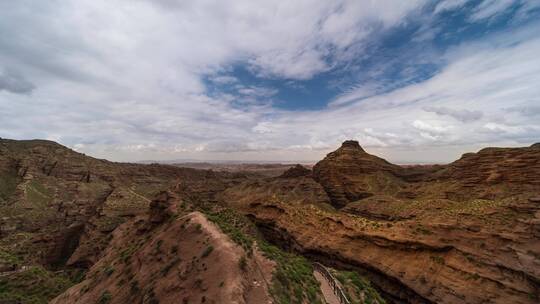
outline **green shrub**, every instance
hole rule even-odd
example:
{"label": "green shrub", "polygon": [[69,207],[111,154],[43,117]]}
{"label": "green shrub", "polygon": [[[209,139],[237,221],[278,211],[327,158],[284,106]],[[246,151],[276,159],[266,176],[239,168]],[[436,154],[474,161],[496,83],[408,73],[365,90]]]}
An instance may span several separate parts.
{"label": "green shrub", "polygon": [[98,301],[99,304],[108,304],[112,300],[112,296],[110,292],[108,291],[104,291],[100,297]]}
{"label": "green shrub", "polygon": [[247,267],[247,260],[245,256],[242,256],[239,261],[239,267],[242,271],[246,271]]}
{"label": "green shrub", "polygon": [[[376,290],[373,288],[368,280],[360,276],[357,272],[349,271],[332,271],[336,279],[341,283],[348,295],[348,297],[352,304],[377,303],[381,304],[385,303],[385,302]],[[365,302],[361,302],[362,297],[359,295],[363,295],[364,301]],[[350,295],[354,293],[354,296]]]}
{"label": "green shrub", "polygon": [[445,262],[444,258],[439,256],[430,256],[430,259],[435,262],[439,264],[444,264]]}
{"label": "green shrub", "polygon": [[249,254],[252,252],[252,247],[254,242],[253,238],[243,231],[247,230],[250,223],[242,216],[230,209],[224,209],[226,210],[214,211],[207,211],[206,215],[208,219],[214,223],[226,234],[236,243],[243,247]]}
{"label": "green shrub", "polygon": [[280,249],[263,241],[259,241],[259,246],[265,256],[277,263],[270,291],[274,297],[277,303],[282,304],[289,303],[293,304],[312,303],[323,303],[320,293],[320,289],[318,281],[313,277],[313,269],[310,263],[303,257],[281,251]]}
{"label": "green shrub", "polygon": [[108,265],[103,269],[103,273],[107,276],[109,277],[110,276],[114,273],[114,268],[112,266]]}
{"label": "green shrub", "polygon": [[15,171],[11,172],[9,172],[2,175],[0,175],[0,201],[5,200],[7,201],[16,190],[17,186],[20,181],[20,179]]}
{"label": "green shrub", "polygon": [[[214,223],[236,243],[244,248],[249,258],[253,253],[253,245],[256,239],[259,247],[265,256],[276,262],[276,269],[274,273],[270,290],[272,296],[275,304],[299,304],[308,303],[312,304],[323,303],[322,297],[318,281],[313,277],[313,270],[310,263],[304,258],[291,253],[285,253],[278,248],[267,243],[252,233],[253,229],[253,224],[245,217],[230,209],[214,210],[203,209],[201,211],[205,213],[208,219]],[[247,258],[244,256],[239,259],[239,267],[244,271],[247,267]]]}
{"label": "green shrub", "polygon": [[173,260],[162,269],[161,269],[160,273],[164,276],[167,275],[171,268],[173,267],[180,262],[180,258],[176,258]]}
{"label": "green shrub", "polygon": [[206,248],[201,255],[202,258],[204,258],[208,256],[213,250],[214,249],[212,245],[210,245],[207,247]]}
{"label": "green shrub", "polygon": [[138,281],[134,280],[135,281],[131,281],[130,286],[130,291],[134,293],[139,291],[140,289],[138,285]]}
{"label": "green shrub", "polygon": [[25,270],[8,276],[0,276],[0,302],[13,303],[38,304],[45,304],[74,284],[67,275],[63,273],[57,274],[47,270],[40,266],[33,266]]}

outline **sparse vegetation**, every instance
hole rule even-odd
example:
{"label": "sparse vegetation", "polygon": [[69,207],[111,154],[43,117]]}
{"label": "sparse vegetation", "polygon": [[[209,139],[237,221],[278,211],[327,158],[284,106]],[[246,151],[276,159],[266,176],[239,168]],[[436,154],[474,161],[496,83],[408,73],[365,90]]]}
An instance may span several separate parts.
{"label": "sparse vegetation", "polygon": [[161,253],[162,251],[161,252],[161,247],[163,244],[163,239],[162,241],[161,239],[157,241],[156,244],[156,249],[157,253]]}
{"label": "sparse vegetation", "polygon": [[119,256],[121,261],[124,263],[128,262],[135,251],[140,247],[138,244],[135,243],[128,246],[128,247],[121,251]]}
{"label": "sparse vegetation", "polygon": [[206,247],[204,251],[202,252],[201,257],[204,258],[211,254],[211,253],[213,250],[214,249],[212,245],[208,245],[210,246]]}
{"label": "sparse vegetation", "polygon": [[[260,233],[270,232],[267,236],[276,240],[292,238],[309,252],[326,251],[351,267],[365,263],[393,276],[431,300],[431,295],[423,291],[435,288],[445,297],[447,292],[460,296],[464,295],[452,286],[439,289],[441,282],[432,277],[440,268],[451,266],[457,284],[471,288],[480,299],[485,285],[495,283],[488,277],[482,277],[487,266],[479,256],[498,254],[500,240],[516,246],[521,256],[504,255],[496,261],[511,271],[501,273],[502,280],[510,280],[519,260],[530,261],[540,257],[528,240],[534,214],[531,207],[539,201],[535,183],[523,188],[521,176],[513,184],[504,182],[482,185],[469,177],[464,189],[459,181],[446,174],[422,177],[415,183],[397,176],[376,173],[368,178],[348,179],[349,172],[335,182],[364,185],[363,191],[374,196],[350,203],[345,208],[355,207],[357,213],[335,209],[326,203],[310,202],[311,197],[319,199],[310,186],[311,179],[282,181],[278,178],[252,180],[250,174],[225,174],[191,170],[175,171],[174,167],[157,165],[153,167],[113,163],[70,155],[58,147],[32,149],[27,148],[8,153],[7,163],[2,159],[0,179],[0,212],[2,219],[2,236],[0,240],[0,303],[44,304],[83,278],[86,271],[73,272],[62,263],[52,262],[59,255],[73,257],[75,265],[94,265],[74,298],[65,300],[102,304],[132,301],[157,304],[165,292],[161,281],[166,275],[172,291],[178,282],[196,282],[187,289],[199,288],[190,295],[189,301],[220,301],[209,296],[218,288],[226,286],[224,277],[214,276],[213,260],[223,253],[205,226],[183,218],[188,211],[200,210],[246,252],[235,256],[232,267],[248,279],[259,265],[265,275],[270,265],[253,260],[256,246],[275,263],[272,279],[269,288],[275,304],[324,303],[322,295],[309,261],[293,252],[287,252],[262,240]],[[332,270],[353,303],[385,303],[371,284],[357,272]],[[178,214],[168,218],[166,222],[154,221],[150,224],[144,216],[154,194],[167,189],[177,205]],[[373,245],[386,248],[374,259],[362,259],[354,255],[369,250]],[[512,295],[522,302],[539,299],[533,290],[524,288],[522,293]],[[528,161],[507,159],[501,168],[489,165],[489,171],[497,171],[506,165],[524,168]],[[406,268],[394,273],[395,259],[386,259],[396,248]],[[452,255],[452,266],[446,251],[447,247],[467,247],[467,252]],[[493,296],[504,296],[510,289],[492,289]],[[423,256],[425,266],[407,262]],[[252,217],[265,227],[260,230],[248,219]],[[502,176],[506,179],[520,175],[520,170]],[[110,233],[124,221],[131,221],[114,233]],[[194,237],[192,246],[180,237]],[[82,232],[84,237],[80,237],[79,223],[84,223]],[[421,267],[418,273],[406,267]],[[223,206],[235,207],[242,211],[229,210]],[[328,192],[318,186],[322,197]],[[188,229],[179,232],[177,224]],[[44,267],[55,267],[56,273]],[[43,266],[22,266],[48,263]],[[181,256],[185,263],[179,266]]]}
{"label": "sparse vegetation", "polygon": [[480,274],[474,273],[471,273],[467,274],[467,280],[477,280],[481,278],[479,275]]}
{"label": "sparse vegetation", "polygon": [[434,233],[430,230],[420,225],[418,227],[417,226],[415,230],[416,232],[426,235],[430,235]]}
{"label": "sparse vegetation", "polygon": [[98,301],[98,304],[108,304],[112,300],[112,296],[110,292],[108,291],[104,291],[101,295]]}
{"label": "sparse vegetation", "polygon": [[140,289],[138,283],[138,281],[134,280],[130,282],[130,288],[131,292],[133,292],[134,293],[139,291]]}
{"label": "sparse vegetation", "polygon": [[313,276],[313,269],[310,263],[303,257],[281,251],[279,248],[262,241],[259,246],[265,256],[277,263],[271,288],[271,292],[277,303],[282,304],[322,303],[324,302],[321,297],[319,284]]}
{"label": "sparse vegetation", "polygon": [[379,294],[371,285],[369,281],[360,276],[357,272],[351,271],[340,271],[332,270],[333,274],[337,280],[341,283],[350,300],[352,304],[381,304],[386,303]]}
{"label": "sparse vegetation", "polygon": [[111,276],[114,272],[114,267],[113,267],[109,265],[108,265],[103,269],[103,273],[107,276]]}
{"label": "sparse vegetation", "polygon": [[35,205],[42,206],[46,205],[52,198],[49,190],[36,180],[31,180],[26,186],[25,192],[26,194],[26,198],[27,202]]}
{"label": "sparse vegetation", "polygon": [[440,256],[430,256],[430,259],[436,263],[440,264],[444,264],[445,262],[444,258]]}
{"label": "sparse vegetation", "polygon": [[194,286],[197,288],[201,289],[203,284],[203,280],[199,278],[197,278],[194,283]]}
{"label": "sparse vegetation", "polygon": [[247,260],[245,256],[242,256],[239,261],[239,267],[242,271],[246,271],[247,267]]}
{"label": "sparse vegetation", "polygon": [[[253,251],[253,246],[256,240],[259,247],[265,256],[277,263],[270,291],[276,303],[280,304],[323,303],[320,291],[319,284],[313,276],[313,270],[311,264],[303,257],[290,253],[284,252],[277,247],[269,244],[256,236],[249,233],[252,224],[243,216],[230,209],[224,209],[217,211],[204,211],[209,219],[218,225],[222,231],[228,235],[236,243],[243,247],[250,256]],[[247,257],[244,256],[239,259],[239,268],[245,271],[247,268]]]}
{"label": "sparse vegetation", "polygon": [[40,304],[45,304],[69,287],[74,284],[66,274],[56,274],[47,270],[40,266],[33,266],[25,270],[5,276],[0,277],[0,302],[11,303]]}
{"label": "sparse vegetation", "polygon": [[14,170],[11,171],[13,172],[9,172],[5,174],[0,174],[0,202],[3,200],[7,201],[12,195],[16,190],[16,188],[20,180]]}
{"label": "sparse vegetation", "polygon": [[249,254],[252,252],[252,247],[254,242],[254,238],[247,234],[245,231],[248,227],[249,223],[245,218],[232,210],[228,209],[217,211],[206,211],[207,217],[209,220],[213,222],[236,243],[243,247]]}
{"label": "sparse vegetation", "polygon": [[19,257],[8,252],[3,250],[0,250],[0,264],[13,266],[11,267],[15,268],[22,264],[22,262],[20,258]]}

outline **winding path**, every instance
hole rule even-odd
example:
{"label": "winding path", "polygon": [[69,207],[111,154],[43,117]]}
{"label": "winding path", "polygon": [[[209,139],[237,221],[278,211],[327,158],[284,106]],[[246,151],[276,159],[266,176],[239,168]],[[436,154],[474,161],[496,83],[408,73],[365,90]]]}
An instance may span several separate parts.
{"label": "winding path", "polygon": [[321,291],[324,297],[327,304],[349,304],[351,303],[348,299],[340,284],[323,264],[313,262],[314,274],[315,278],[320,282],[321,286]]}
{"label": "winding path", "polygon": [[320,288],[324,298],[326,304],[340,304],[339,299],[335,294],[330,284],[320,272],[316,271],[313,272],[314,276],[316,279],[320,284]]}

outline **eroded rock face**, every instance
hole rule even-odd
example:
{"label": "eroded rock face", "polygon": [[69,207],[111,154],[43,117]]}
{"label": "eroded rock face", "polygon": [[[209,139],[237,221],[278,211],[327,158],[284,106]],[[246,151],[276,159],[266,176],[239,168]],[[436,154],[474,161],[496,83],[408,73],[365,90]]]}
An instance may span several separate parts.
{"label": "eroded rock face", "polygon": [[278,177],[285,178],[289,178],[304,177],[311,176],[312,171],[299,164],[295,165],[295,166],[288,169],[282,174]]}
{"label": "eroded rock face", "polygon": [[354,141],[346,141],[340,148],[329,154],[313,167],[313,176],[324,188],[335,207],[340,208],[345,207],[348,203],[361,200],[376,195],[390,196],[399,199],[431,198],[436,199],[440,198],[461,201],[474,198],[485,199],[501,199],[522,193],[536,192],[540,185],[540,151],[536,144],[530,147],[520,148],[486,148],[476,153],[466,153],[458,160],[447,165],[417,166],[402,167],[390,163],[382,159],[367,153]]}
{"label": "eroded rock face", "polygon": [[[254,221],[268,240],[328,265],[355,270],[368,276],[387,298],[399,303],[538,303],[540,291],[540,154],[538,144],[525,148],[490,148],[464,155],[461,159],[448,165],[401,167],[365,152],[356,141],[348,141],[315,166],[312,173],[305,168],[294,167],[279,177],[262,177],[251,174],[239,175],[155,165],[118,164],[90,158],[53,143],[43,141],[21,142],[0,140],[0,177],[6,186],[0,188],[0,212],[10,215],[0,218],[3,249],[27,251],[41,263],[54,264],[69,258],[67,264],[91,268],[85,281],[56,299],[54,303],[96,303],[110,292],[110,303],[148,302],[155,298],[162,303],[181,300],[196,303],[224,298],[241,303],[261,303],[269,299],[265,290],[250,302],[250,280],[255,279],[255,264],[248,264],[247,280],[236,268],[243,249],[222,238],[201,214],[195,213],[179,216],[179,206],[228,206],[241,212]],[[219,265],[234,265],[232,272],[223,274]],[[8,241],[20,234],[28,238],[12,244]],[[219,277],[225,278],[224,291],[217,287],[222,282],[212,281]],[[202,257],[210,244],[214,248]]]}
{"label": "eroded rock face", "polygon": [[218,195],[218,201],[222,204],[233,207],[240,206],[254,202],[267,200],[269,198],[281,200],[293,204],[312,204],[321,207],[330,207],[330,200],[323,187],[310,176],[303,175],[296,177],[282,177],[251,180],[245,181],[229,187]]}
{"label": "eroded rock face", "polygon": [[475,187],[485,185],[493,185],[502,184],[510,186],[526,187],[531,186],[540,187],[540,150],[536,144],[532,146],[524,148],[485,148],[476,153],[469,153],[465,154],[458,160],[450,164],[433,176],[439,179],[447,179],[459,181],[463,187]]}
{"label": "eroded rock face", "polygon": [[[403,203],[395,207],[404,211],[391,215],[379,210],[386,218],[366,217],[324,211],[309,206],[295,207],[289,204],[268,199],[265,203],[256,203],[245,206],[244,213],[254,220],[266,236],[282,246],[302,253],[326,264],[341,268],[356,270],[365,275],[389,298],[399,303],[537,303],[538,299],[540,271],[540,245],[538,241],[540,234],[540,206],[518,202],[510,202],[497,206],[488,203],[471,206],[459,203],[444,201],[419,204]],[[529,206],[533,211],[517,207],[523,204]]]}
{"label": "eroded rock face", "polygon": [[225,195],[233,193],[236,198],[243,197],[235,207],[251,218],[268,238],[286,248],[297,251],[327,264],[355,270],[365,274],[388,298],[401,303],[537,303],[540,290],[540,208],[538,196],[540,189],[537,182],[540,177],[538,149],[534,147],[505,149],[489,148],[474,154],[466,154],[459,160],[448,165],[420,167],[400,167],[368,154],[355,143],[349,141],[314,167],[314,177],[324,188],[335,206],[344,208],[337,212],[316,208],[309,204],[291,204],[287,197],[259,191],[256,198],[240,188],[226,191]]}
{"label": "eroded rock face", "polygon": [[50,302],[55,304],[68,303],[190,303],[272,303],[266,282],[272,279],[273,263],[256,252],[249,257],[243,248],[234,243],[201,213],[194,212],[161,224],[151,231],[143,228],[148,224],[156,225],[151,216],[147,222],[142,218],[131,220],[114,231],[111,243],[100,260],[91,268],[84,281],[72,287]]}
{"label": "eroded rock face", "polygon": [[[366,153],[360,146],[358,141],[345,141],[340,148],[333,152],[328,154],[324,159],[316,164],[313,169],[313,178],[323,186],[335,207],[339,208],[343,207],[350,202],[369,197],[380,191],[395,192],[401,188],[401,180],[396,177],[403,168],[392,164],[381,158]],[[392,185],[387,189],[387,185]]]}
{"label": "eroded rock face", "polygon": [[[0,214],[7,215],[0,218],[0,233],[4,239],[19,233],[25,233],[28,241],[6,243],[6,251],[20,251],[27,263],[38,263],[46,265],[56,265],[67,261],[68,265],[88,267],[97,261],[100,252],[106,248],[110,233],[122,223],[136,216],[146,214],[152,199],[157,193],[170,189],[181,182],[189,189],[189,198],[211,200],[212,196],[221,191],[233,180],[232,174],[153,164],[147,165],[111,162],[93,158],[69,149],[51,141],[37,140],[21,141],[0,139]],[[165,215],[158,212],[154,215],[156,221],[162,220]],[[160,202],[156,202],[155,208],[160,209]],[[68,227],[77,227],[75,232]]]}
{"label": "eroded rock face", "polygon": [[164,222],[169,219],[177,213],[177,207],[175,203],[179,201],[170,192],[164,191],[158,194],[151,202],[149,206],[149,212],[148,219],[149,223],[154,224],[159,224]]}

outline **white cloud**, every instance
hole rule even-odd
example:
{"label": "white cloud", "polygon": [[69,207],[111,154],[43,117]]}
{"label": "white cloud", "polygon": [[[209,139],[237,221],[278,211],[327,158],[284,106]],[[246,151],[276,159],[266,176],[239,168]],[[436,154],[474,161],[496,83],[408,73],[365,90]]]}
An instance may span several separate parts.
{"label": "white cloud", "polygon": [[477,120],[483,116],[482,112],[477,110],[473,111],[465,109],[454,109],[446,107],[441,107],[427,106],[422,109],[428,112],[432,112],[438,115],[449,116],[454,118],[462,122],[469,122]]}
{"label": "white cloud", "polygon": [[349,103],[353,101],[357,101],[371,96],[375,95],[377,91],[377,85],[372,83],[368,84],[364,84],[361,86],[351,89],[347,92],[344,93],[336,98],[328,104],[329,107],[340,106]]}
{"label": "white cloud", "polygon": [[273,96],[278,93],[278,90],[270,88],[254,86],[244,87],[246,86],[240,86],[237,91],[242,95],[250,96],[255,97],[269,98]]}
{"label": "white cloud", "polygon": [[433,13],[438,13],[459,8],[466,4],[469,0],[446,0],[439,2],[436,6]]}
{"label": "white cloud", "polygon": [[263,134],[268,133],[272,133],[272,126],[270,122],[261,122],[252,128],[252,130],[253,132]]}
{"label": "white cloud", "polygon": [[452,127],[450,126],[441,126],[427,123],[423,121],[419,120],[415,120],[412,124],[415,128],[419,130],[424,131],[431,133],[439,134],[448,132]]}
{"label": "white cloud", "polygon": [[226,84],[230,84],[237,83],[238,81],[238,79],[236,77],[224,75],[219,75],[221,76],[218,76],[211,78],[211,81],[217,84],[222,84],[220,85]]}
{"label": "white cloud", "polygon": [[[424,147],[436,144],[461,147],[462,151],[485,145],[512,145],[536,141],[540,134],[540,125],[532,115],[523,115],[523,111],[509,111],[508,107],[515,106],[524,109],[535,106],[538,102],[540,76],[540,60],[535,54],[540,51],[540,39],[534,38],[534,33],[526,31],[504,36],[495,36],[486,41],[450,50],[446,55],[449,62],[437,75],[423,82],[407,86],[387,93],[370,96],[363,91],[353,91],[340,97],[340,102],[322,111],[285,113],[272,120],[273,131],[272,138],[277,138],[276,145],[281,141],[294,142],[315,138],[334,146],[344,139],[357,138],[365,145],[386,153],[400,147]],[[514,126],[506,130],[507,135],[485,132],[485,125],[494,119],[501,121],[510,120]],[[456,149],[449,149],[445,147],[435,153],[449,160],[458,156],[446,154],[446,150],[457,154]],[[468,124],[456,123],[455,119]]]}
{"label": "white cloud", "polygon": [[521,137],[527,137],[536,136],[540,130],[540,125],[510,125],[502,123],[488,122],[482,127],[488,132],[500,136],[506,136],[510,135],[518,139]]}
{"label": "white cloud", "polygon": [[[454,145],[465,151],[475,143],[514,143],[540,137],[537,118],[509,108],[530,108],[538,105],[540,74],[540,41],[536,35],[537,24],[530,25],[528,30],[461,46],[446,53],[446,64],[438,74],[428,80],[381,94],[376,83],[360,86],[340,96],[327,108],[316,111],[286,111],[273,108],[270,102],[277,92],[273,88],[247,85],[223,72],[239,62],[247,63],[259,76],[290,79],[308,79],[344,60],[361,55],[363,44],[371,35],[405,22],[405,17],[424,5],[424,1],[232,1],[82,1],[42,2],[22,1],[0,3],[0,68],[4,71],[16,71],[33,86],[32,95],[0,91],[0,136],[15,138],[51,138],[90,154],[119,160],[187,158],[294,159],[318,159],[345,139],[357,138],[366,146],[390,155],[394,149],[405,151],[440,145]],[[235,93],[209,95],[203,79],[229,87]],[[475,18],[487,19],[500,13],[501,6],[490,11],[475,10]],[[437,151],[444,160],[455,158],[445,147]],[[256,102],[235,103],[243,95],[253,98]],[[508,136],[498,136],[495,131],[504,130]]]}
{"label": "white cloud", "polygon": [[[100,0],[53,3],[20,0],[15,3],[0,2],[0,70],[15,70],[25,77],[0,77],[0,131],[2,136],[19,138],[38,137],[45,138],[53,134],[60,134],[59,141],[72,145],[83,142],[88,150],[93,146],[136,146],[152,140],[163,144],[172,141],[193,145],[203,142],[228,139],[233,134],[249,138],[250,130],[262,119],[276,113],[265,100],[277,93],[273,88],[244,87],[238,96],[224,94],[208,97],[203,79],[222,85],[236,85],[239,80],[219,73],[239,62],[246,62],[261,76],[306,79],[324,70],[341,57],[326,60],[331,51],[338,52],[364,40],[365,34],[382,26],[387,28],[400,23],[406,15],[424,1],[385,1],[360,4],[352,0],[325,2],[313,0],[287,1],[241,1],[227,2],[206,0],[198,1],[108,1]],[[8,86],[11,91],[32,92],[31,96],[16,94],[7,95]],[[109,154],[103,156],[121,158],[128,154]]]}
{"label": "white cloud", "polygon": [[476,7],[473,11],[470,17],[471,20],[477,22],[486,19],[491,18],[500,14],[513,4],[519,1],[515,0],[483,0],[481,4]]}
{"label": "white cloud", "polygon": [[85,144],[79,143],[76,144],[72,146],[73,150],[77,151],[81,151],[84,150],[85,146]]}

